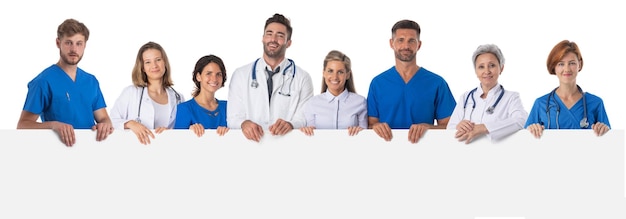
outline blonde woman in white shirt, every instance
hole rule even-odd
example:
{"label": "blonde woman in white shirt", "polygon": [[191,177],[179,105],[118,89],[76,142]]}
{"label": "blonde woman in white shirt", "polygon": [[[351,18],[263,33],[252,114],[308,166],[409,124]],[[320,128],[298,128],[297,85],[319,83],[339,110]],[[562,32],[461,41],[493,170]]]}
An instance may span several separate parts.
{"label": "blonde woman in white shirt", "polygon": [[498,81],[498,79],[504,68],[505,59],[500,49],[495,44],[485,44],[478,47],[473,54],[472,59],[476,75],[480,82],[479,86],[471,90],[464,93],[458,100],[454,111],[447,125],[447,129],[456,129],[455,138],[467,144],[484,135],[493,141],[501,140],[503,138],[523,129],[528,115],[522,104],[519,93],[505,89]]}
{"label": "blonde woman in white shirt", "polygon": [[314,129],[347,129],[350,136],[356,135],[362,130],[367,128],[367,102],[365,97],[356,93],[352,75],[350,58],[338,50],[333,50],[329,52],[324,60],[323,75],[321,94],[316,95],[307,101],[304,108],[304,112],[306,120],[306,126],[299,129],[304,133],[310,136],[314,134]]}
{"label": "blonde woman in white shirt", "polygon": [[133,131],[141,144],[149,144],[151,139],[155,138],[154,133],[160,133],[167,129],[171,129],[174,127],[177,105],[178,104],[185,101],[183,96],[177,92],[172,88],[173,84],[171,77],[171,69],[167,55],[162,46],[154,42],[148,42],[141,47],[138,51],[134,67],[132,71],[132,79],[133,85],[130,85],[123,90],[114,105],[110,113],[113,125],[118,130],[125,129],[129,129]]}

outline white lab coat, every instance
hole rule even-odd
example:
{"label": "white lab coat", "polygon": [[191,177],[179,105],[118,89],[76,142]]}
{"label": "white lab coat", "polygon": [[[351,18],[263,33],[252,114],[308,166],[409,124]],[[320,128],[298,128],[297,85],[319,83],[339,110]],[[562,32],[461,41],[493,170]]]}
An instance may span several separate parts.
{"label": "white lab coat", "polygon": [[[269,67],[262,57],[256,61],[238,68],[234,72],[230,80],[228,99],[227,116],[227,123],[230,128],[240,129],[242,123],[246,120],[250,120],[267,129],[279,118],[290,122],[294,128],[298,128],[303,127],[306,123],[303,111],[303,106],[313,95],[313,86],[310,74],[297,66],[294,62],[292,67],[286,68],[291,63],[287,58],[279,64],[281,71],[273,76],[273,92],[270,104],[267,89],[267,79],[265,68]],[[257,62],[255,71],[258,84],[256,88],[252,87],[252,68]],[[297,69],[293,75],[293,65]]]}
{"label": "white lab coat", "polygon": [[502,90],[499,83],[489,91],[486,99],[479,98],[484,92],[480,85],[473,94],[476,105],[472,110],[474,103],[471,96],[467,98],[471,90],[466,92],[459,97],[457,104],[451,117],[447,125],[447,129],[456,129],[457,124],[464,120],[469,120],[477,124],[484,124],[489,132],[486,136],[493,141],[499,140],[523,128],[528,117],[528,113],[524,108],[518,92],[505,90],[503,95],[500,101],[494,109],[493,114],[486,113],[487,109],[495,103]]}
{"label": "white lab coat", "polygon": [[[139,87],[131,85],[124,89],[116,101],[110,112],[110,116],[115,129],[123,130],[125,123],[131,120],[136,120],[139,114],[140,122],[149,129],[155,129],[154,122],[155,113],[152,101],[146,87],[142,97],[142,91],[145,87]],[[169,107],[171,110],[169,116],[170,118],[168,128],[173,128],[175,123],[176,109],[177,104],[185,101],[184,96],[178,92],[178,99],[176,93],[172,88],[167,88],[168,102]],[[140,102],[141,104],[141,114],[138,113]]]}

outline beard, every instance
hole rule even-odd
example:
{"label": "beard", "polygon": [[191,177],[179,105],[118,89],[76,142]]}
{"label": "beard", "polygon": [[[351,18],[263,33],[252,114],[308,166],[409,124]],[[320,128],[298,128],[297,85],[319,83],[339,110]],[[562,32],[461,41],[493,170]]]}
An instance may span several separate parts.
{"label": "beard", "polygon": [[72,56],[71,58],[68,53],[68,55],[65,55],[61,53],[60,55],[63,62],[68,65],[76,65],[81,61],[82,57],[83,56],[78,56],[78,59],[75,61],[71,60]]}
{"label": "beard", "polygon": [[281,58],[285,56],[286,52],[286,45],[284,44],[281,46],[276,49],[278,50],[273,51],[269,50],[269,48],[268,44],[264,45],[263,49],[265,54],[269,57],[272,58]]}
{"label": "beard", "polygon": [[409,55],[403,55],[401,50],[396,52],[395,53],[396,58],[402,61],[407,62],[415,60],[416,56],[416,52],[415,54],[414,52],[409,50],[404,50],[409,52]]}

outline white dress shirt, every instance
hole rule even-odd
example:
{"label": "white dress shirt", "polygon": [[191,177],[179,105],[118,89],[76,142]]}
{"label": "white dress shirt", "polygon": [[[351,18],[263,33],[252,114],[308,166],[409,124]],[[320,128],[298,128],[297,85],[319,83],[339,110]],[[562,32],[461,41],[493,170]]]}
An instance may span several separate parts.
{"label": "white dress shirt", "polygon": [[326,92],[316,95],[309,100],[305,106],[304,114],[307,122],[305,126],[312,126],[318,129],[347,129],[348,127],[357,126],[367,129],[367,103],[366,98],[355,93],[350,92],[346,88],[340,95],[335,96],[327,90]]}

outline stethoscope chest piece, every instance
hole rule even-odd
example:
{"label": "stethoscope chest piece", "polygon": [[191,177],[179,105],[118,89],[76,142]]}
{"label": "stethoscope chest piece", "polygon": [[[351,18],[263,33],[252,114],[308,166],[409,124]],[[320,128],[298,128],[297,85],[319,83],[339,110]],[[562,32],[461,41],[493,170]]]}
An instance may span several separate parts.
{"label": "stethoscope chest piece", "polygon": [[581,119],[580,123],[580,127],[583,128],[587,128],[589,124],[586,117],[582,119]]}
{"label": "stethoscope chest piece", "polygon": [[[285,69],[283,71],[283,82],[280,87],[281,92],[280,90],[278,93],[284,96],[290,96],[291,90],[291,84],[292,84],[295,77],[296,71],[296,67],[293,61],[294,60],[288,59],[289,63]],[[256,77],[256,71],[257,63],[259,62],[260,58],[254,62],[254,63],[252,67],[251,74],[252,81],[250,85],[253,88],[258,88],[259,84]],[[285,85],[285,74],[287,70],[287,69],[291,68],[292,69],[291,78],[287,80],[291,80],[289,83],[289,91],[286,93],[282,92],[283,88]]]}
{"label": "stethoscope chest piece", "polygon": [[[550,117],[551,99],[554,104],[554,107],[556,111],[556,118],[555,116],[556,124],[556,129],[560,129],[559,119],[560,107],[559,103],[557,102],[557,98],[555,97],[556,93],[557,87],[548,94],[546,105],[546,111],[548,123],[547,122],[547,126],[549,129],[551,120]],[[582,95],[583,113],[583,117],[579,124],[581,129],[582,128],[588,128],[589,124],[587,116],[587,108],[585,94],[578,84],[577,87],[579,91]]]}
{"label": "stethoscope chest piece", "polygon": [[493,114],[494,112],[494,107],[493,106],[489,106],[487,110],[485,111],[489,114]]}
{"label": "stethoscope chest piece", "polygon": [[[475,108],[476,108],[476,101],[474,97],[474,94],[478,88],[475,88],[469,92],[464,102],[464,108],[463,106],[464,111],[463,118],[465,118],[465,110],[467,106],[467,104],[471,96],[472,103],[473,102],[472,106],[472,110],[470,113],[470,120]],[[498,97],[493,105],[488,107],[486,111],[486,113],[491,114],[493,114],[495,108],[502,98],[504,94],[505,91],[502,85],[500,85],[500,89],[501,89],[500,93]]]}

